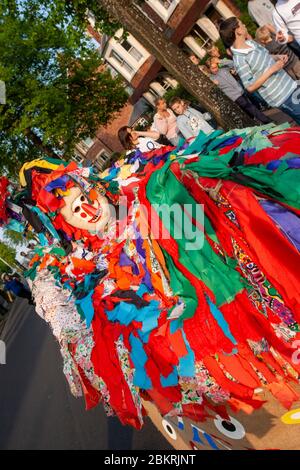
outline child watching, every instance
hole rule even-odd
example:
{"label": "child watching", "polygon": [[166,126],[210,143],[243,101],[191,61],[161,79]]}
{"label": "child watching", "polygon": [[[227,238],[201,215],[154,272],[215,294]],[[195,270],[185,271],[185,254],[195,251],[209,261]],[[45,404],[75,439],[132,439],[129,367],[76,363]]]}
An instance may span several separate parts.
{"label": "child watching", "polygon": [[242,81],[245,89],[250,93],[257,91],[262,98],[266,101],[269,106],[279,108],[289,115],[300,125],[300,108],[299,95],[300,89],[290,75],[283,70],[287,56],[278,56],[272,57],[264,47],[257,43],[248,39],[248,32],[246,27],[237,17],[232,17],[223,21],[220,26],[220,35],[225,46],[230,48],[233,55],[234,66]]}
{"label": "child watching", "polygon": [[219,62],[218,63],[219,67],[226,66],[229,62],[232,63],[232,60],[225,58],[221,58],[221,54],[219,49],[215,44],[208,49],[208,54],[212,60],[213,59],[214,59]]}
{"label": "child watching", "polygon": [[284,69],[293,79],[298,80],[300,77],[300,61],[293,51],[289,47],[286,43],[278,42],[275,40],[275,36],[269,30],[268,26],[264,26],[257,29],[255,38],[257,42],[264,46],[268,50],[270,54],[275,55],[286,55],[288,58],[285,64]]}
{"label": "child watching", "polygon": [[208,59],[207,64],[210,70],[210,77],[213,82],[234,102],[240,106],[248,115],[254,118],[261,123],[267,124],[272,121],[258,109],[249,99],[244,89],[236,80],[231,74],[230,69],[233,68],[233,62],[231,61],[225,66],[219,68],[217,58],[213,58],[209,60]]}

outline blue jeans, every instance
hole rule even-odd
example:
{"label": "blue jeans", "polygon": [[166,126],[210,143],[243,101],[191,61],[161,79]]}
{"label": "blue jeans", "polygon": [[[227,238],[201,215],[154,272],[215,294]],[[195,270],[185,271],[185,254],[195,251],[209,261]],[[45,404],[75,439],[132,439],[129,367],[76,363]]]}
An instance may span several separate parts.
{"label": "blue jeans", "polygon": [[279,108],[284,112],[293,118],[296,123],[300,125],[300,87],[297,87],[290,96]]}

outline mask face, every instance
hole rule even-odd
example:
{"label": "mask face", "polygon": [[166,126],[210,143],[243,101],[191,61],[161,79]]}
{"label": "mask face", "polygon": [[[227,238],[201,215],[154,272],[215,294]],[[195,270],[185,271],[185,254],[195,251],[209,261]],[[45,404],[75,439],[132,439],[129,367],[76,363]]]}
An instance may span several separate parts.
{"label": "mask face", "polygon": [[[209,417],[204,422],[194,421],[185,417],[163,417],[156,406],[152,403],[142,401],[151,420],[156,427],[166,438],[173,447],[178,450],[255,450],[298,450],[300,445],[300,401],[295,402],[289,411],[282,406],[267,390],[263,389],[259,395],[261,400],[265,402],[263,406],[249,414],[242,411],[234,412],[231,408],[227,407],[229,419],[223,419],[215,411],[208,411]],[[298,393],[300,392],[300,385],[292,384],[293,389]]]}
{"label": "mask face", "polygon": [[61,214],[67,223],[74,227],[94,233],[99,233],[103,232],[109,222],[112,221],[112,213],[110,205],[106,197],[103,196],[98,193],[97,199],[92,202],[88,201],[88,200],[79,187],[72,187],[64,198],[65,205],[61,210]]}

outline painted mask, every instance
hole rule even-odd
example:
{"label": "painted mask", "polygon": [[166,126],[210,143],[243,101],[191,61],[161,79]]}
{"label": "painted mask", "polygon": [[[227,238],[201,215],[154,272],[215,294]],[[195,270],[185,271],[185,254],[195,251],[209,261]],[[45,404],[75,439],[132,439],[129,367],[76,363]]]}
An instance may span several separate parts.
{"label": "painted mask", "polygon": [[[155,406],[149,402],[143,403],[153,423],[175,449],[180,450],[292,450],[298,450],[300,446],[300,435],[299,431],[300,421],[300,402],[295,403],[289,411],[281,406],[268,391],[264,389],[261,398],[268,401],[262,407],[250,414],[242,412],[234,412],[228,407],[229,420],[225,420],[211,411],[210,417],[203,422],[196,422],[184,417],[163,417]],[[299,391],[299,386],[292,385]]]}
{"label": "painted mask", "polygon": [[65,206],[60,210],[61,214],[67,223],[74,227],[94,233],[102,233],[113,220],[112,208],[108,201],[108,199],[98,193],[97,197],[93,202],[89,201],[79,187],[76,186],[71,188],[68,193],[64,198]]}

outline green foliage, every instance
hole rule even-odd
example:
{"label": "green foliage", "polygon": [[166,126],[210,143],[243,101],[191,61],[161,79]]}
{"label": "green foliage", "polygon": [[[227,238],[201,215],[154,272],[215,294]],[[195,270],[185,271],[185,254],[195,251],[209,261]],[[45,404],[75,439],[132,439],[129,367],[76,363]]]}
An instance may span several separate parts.
{"label": "green foliage", "polygon": [[226,49],[222,40],[220,38],[215,44],[218,48],[220,52],[222,58],[223,57],[227,55]]}
{"label": "green foliage", "polygon": [[[125,103],[128,97],[121,78],[113,78],[103,65],[102,60],[92,42],[86,34],[86,1],[65,1],[28,0],[24,2],[20,0],[4,0],[0,6],[0,79],[6,83],[6,104],[0,107],[0,159],[1,169],[13,175],[26,159],[45,155],[45,146],[68,157],[72,154],[76,143],[83,139],[94,136],[99,126],[106,124]],[[32,131],[42,141],[40,146],[32,140]],[[89,3],[96,7],[97,1]]]}
{"label": "green foliage", "polygon": [[23,237],[22,233],[17,232],[6,228],[5,230],[4,228],[4,238],[8,240],[12,245],[17,246],[22,245],[25,241],[24,237]]}
{"label": "green foliage", "polygon": [[13,245],[14,246],[19,246],[27,243],[34,239],[33,233],[31,232],[27,232],[25,236],[24,234],[6,228],[3,229],[4,238],[9,241],[9,243]]}
{"label": "green foliage", "polygon": [[143,124],[139,124],[134,127],[135,130],[138,131],[146,131],[149,127],[149,123],[145,123]]}
{"label": "green foliage", "polygon": [[[14,267],[14,264],[16,256],[16,250],[4,242],[0,240],[0,258],[4,259],[7,263],[13,267]],[[0,272],[9,272],[10,270],[8,266],[0,260]]]}
{"label": "green foliage", "polygon": [[55,0],[55,4],[58,6],[69,15],[73,17],[77,17],[77,20],[83,25],[85,25],[87,21],[89,13],[93,12],[92,13],[95,21],[95,28],[99,30],[103,33],[113,37],[118,29],[122,28],[122,25],[116,21],[109,14],[100,4],[98,0]]}

